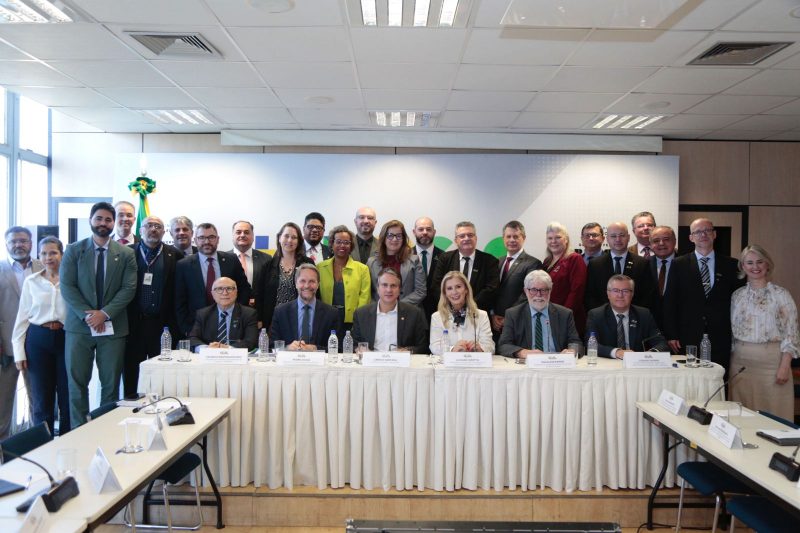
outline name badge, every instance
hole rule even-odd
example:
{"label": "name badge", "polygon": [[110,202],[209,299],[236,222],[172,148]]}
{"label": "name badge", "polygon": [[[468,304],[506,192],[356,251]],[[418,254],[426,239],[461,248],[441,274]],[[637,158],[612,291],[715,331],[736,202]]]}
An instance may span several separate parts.
{"label": "name badge", "polygon": [[410,367],[411,359],[411,354],[408,352],[383,352],[373,351],[363,353],[362,358],[362,365],[366,367]]}
{"label": "name badge", "polygon": [[623,363],[623,367],[627,369],[651,369],[672,368],[672,362],[670,353],[666,352],[629,352],[624,354]]}
{"label": "name badge", "polygon": [[281,351],[276,353],[276,361],[278,366],[325,366],[326,358],[327,353],[320,352],[286,351]]}
{"label": "name badge", "polygon": [[152,285],[153,281],[153,273],[147,272],[148,273],[144,273],[143,280],[143,285],[148,286]]}
{"label": "name badge", "polygon": [[739,449],[743,448],[740,431],[738,427],[728,422],[720,416],[714,415],[708,429],[708,433],[725,445],[728,449]]}
{"label": "name badge", "polygon": [[492,354],[484,352],[447,352],[443,354],[444,364],[445,367],[476,368],[492,368]]}
{"label": "name badge", "polygon": [[120,484],[107,458],[101,448],[98,447],[89,465],[88,470],[89,477],[94,490],[98,493],[104,493],[122,490]]}
{"label": "name badge", "polygon": [[665,389],[661,393],[658,400],[658,405],[659,405],[674,415],[680,415],[685,410],[685,402],[683,398]]}
{"label": "name badge", "polygon": [[248,350],[245,348],[219,348],[201,347],[199,351],[200,361],[205,363],[226,364],[247,364],[248,358]]}
{"label": "name badge", "polygon": [[570,353],[556,353],[530,354],[525,358],[526,366],[531,368],[542,369],[552,368],[556,369],[567,368],[576,368],[576,360],[574,355],[571,351]]}

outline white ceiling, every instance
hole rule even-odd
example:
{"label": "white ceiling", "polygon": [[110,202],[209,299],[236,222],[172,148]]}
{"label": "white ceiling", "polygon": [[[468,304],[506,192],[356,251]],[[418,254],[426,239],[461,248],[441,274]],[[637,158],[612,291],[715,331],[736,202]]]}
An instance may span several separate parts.
{"label": "white ceiling", "polygon": [[[56,25],[0,24],[0,84],[97,129],[112,132],[216,132],[224,130],[371,130],[369,111],[406,110],[432,112],[436,131],[483,133],[610,133],[590,128],[602,113],[644,114],[664,113],[670,117],[644,130],[626,131],[625,135],[660,135],[666,138],[697,139],[800,140],[800,44],[795,43],[754,67],[699,67],[686,64],[718,41],[800,41],[800,19],[789,14],[800,6],[800,0],[691,0],[659,29],[576,28],[567,15],[556,28],[505,27],[500,23],[513,0],[470,0],[471,12],[465,28],[374,28],[349,23],[361,14],[348,12],[348,0],[296,0],[294,9],[276,15],[253,6],[263,2],[244,0],[66,0],[88,16],[89,22]],[[222,60],[180,61],[145,57],[126,31],[199,32],[222,54]],[[159,126],[135,110],[164,108],[203,109],[219,123],[214,126]],[[560,6],[559,0],[537,0],[551,10]],[[591,0],[593,4],[621,0]]]}

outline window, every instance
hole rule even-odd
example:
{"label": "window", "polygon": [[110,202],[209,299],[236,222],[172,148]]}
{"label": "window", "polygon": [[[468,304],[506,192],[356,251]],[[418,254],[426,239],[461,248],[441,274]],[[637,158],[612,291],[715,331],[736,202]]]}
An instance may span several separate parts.
{"label": "window", "polygon": [[21,150],[29,150],[37,154],[49,156],[49,112],[48,108],[29,99],[21,96],[19,99],[20,120],[19,137],[19,146]]}
{"label": "window", "polygon": [[17,216],[16,224],[24,226],[46,224],[48,219],[48,170],[46,166],[20,160],[19,176],[17,188],[16,208]]}
{"label": "window", "polygon": [[[0,198],[9,198],[8,165],[8,158],[0,154]],[[9,218],[9,205],[7,201],[2,201],[0,204],[0,221],[6,222]],[[6,255],[6,251],[5,246],[0,246],[0,258],[4,258]],[[3,233],[6,229],[2,229]]]}
{"label": "window", "polygon": [[0,145],[6,144],[6,94],[7,94],[4,88],[0,86]]}

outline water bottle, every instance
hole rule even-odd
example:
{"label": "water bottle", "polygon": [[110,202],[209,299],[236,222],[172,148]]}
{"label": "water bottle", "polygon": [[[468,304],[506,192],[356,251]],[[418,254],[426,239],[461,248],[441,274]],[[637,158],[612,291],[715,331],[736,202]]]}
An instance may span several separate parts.
{"label": "water bottle", "polygon": [[172,339],[168,327],[164,327],[161,337],[160,344],[160,355],[158,359],[164,361],[168,361],[172,359],[171,355],[172,343]]}
{"label": "water bottle", "polygon": [[700,346],[701,362],[701,366],[708,367],[712,366],[711,361],[711,343],[708,334],[704,334]]}
{"label": "water bottle", "polygon": [[327,360],[328,364],[336,364],[338,361],[338,340],[335,330],[331,330],[331,333],[328,340]]}
{"label": "water bottle", "polygon": [[267,361],[269,352],[269,337],[266,328],[262,328],[259,335],[258,344],[258,361]]}
{"label": "water bottle", "polygon": [[448,330],[443,330],[442,335],[440,342],[441,347],[439,356],[437,361],[440,365],[444,363],[444,353],[449,352],[451,349],[450,338]]}
{"label": "water bottle", "polygon": [[352,363],[354,359],[353,360],[354,344],[353,339],[349,330],[347,330],[344,339],[343,337],[342,359],[343,363]]}
{"label": "water bottle", "polygon": [[598,343],[595,332],[591,332],[587,345],[587,364],[592,366],[597,364],[598,350]]}

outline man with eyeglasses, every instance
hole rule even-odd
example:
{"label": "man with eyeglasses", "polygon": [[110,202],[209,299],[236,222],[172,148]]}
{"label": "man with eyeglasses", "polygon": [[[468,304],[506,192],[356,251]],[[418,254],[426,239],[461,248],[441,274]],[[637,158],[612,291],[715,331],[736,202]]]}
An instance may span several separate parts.
{"label": "man with eyeglasses", "polygon": [[137,245],[128,245],[135,252],[137,265],[137,278],[136,293],[128,308],[129,333],[126,343],[126,350],[123,371],[123,393],[126,398],[136,398],[140,363],[148,358],[160,354],[160,337],[164,327],[169,327],[175,344],[180,333],[175,312],[175,275],[177,262],[185,256],[173,246],[163,243],[165,228],[163,220],[155,216],[149,216],[143,220],[140,229],[141,239]]}
{"label": "man with eyeglasses", "polygon": [[23,282],[30,275],[44,269],[40,261],[31,258],[32,244],[32,235],[28,229],[20,226],[14,226],[5,231],[5,241],[8,259],[0,262],[0,441],[10,435],[12,414],[19,373],[14,361],[12,345],[12,334],[18,310]]}
{"label": "man with eyeglasses", "polygon": [[177,318],[182,338],[188,337],[194,323],[196,312],[214,302],[212,292],[213,283],[222,277],[233,279],[237,286],[238,302],[243,305],[248,305],[251,292],[251,288],[238,258],[231,253],[218,251],[219,237],[216,227],[210,223],[203,223],[196,226],[195,241],[199,252],[184,258],[177,263],[176,272],[176,294],[175,301]]}
{"label": "man with eyeglasses", "polygon": [[657,351],[668,351],[669,349],[665,339],[659,330],[652,315],[648,309],[632,304],[635,286],[634,280],[625,275],[613,275],[607,282],[608,303],[589,311],[587,322],[587,337],[594,333],[598,342],[598,355],[604,357],[622,359],[626,352]]}
{"label": "man with eyeglasses", "polygon": [[321,213],[315,212],[311,212],[305,216],[303,231],[303,235],[305,243],[306,254],[316,265],[325,260],[333,256],[331,249],[322,243],[325,230],[325,218]]}
{"label": "man with eyeglasses", "polygon": [[467,221],[457,223],[455,230],[455,242],[458,249],[442,253],[439,259],[432,284],[432,290],[439,294],[442,280],[447,272],[455,270],[462,272],[469,281],[473,291],[475,301],[479,308],[489,313],[495,302],[496,294],[499,284],[500,273],[498,260],[489,254],[477,249],[477,233],[474,223]]}
{"label": "man with eyeglasses", "polygon": [[[230,252],[238,258],[246,276],[248,282],[252,288],[261,287],[261,279],[266,267],[270,264],[272,257],[268,254],[255,249],[253,245],[255,238],[253,225],[250,221],[242,220],[235,222],[232,226],[234,248]],[[255,299],[256,291],[251,291],[251,297],[248,304],[251,307],[257,308],[257,303]]]}
{"label": "man with eyeglasses", "polygon": [[225,276],[214,280],[211,290],[214,303],[197,311],[193,326],[189,335],[191,348],[193,352],[198,352],[201,347],[206,346],[213,348],[245,348],[250,351],[257,346],[259,334],[256,310],[242,305],[237,302],[237,282]]}
{"label": "man with eyeglasses", "polygon": [[356,242],[351,253],[351,257],[355,260],[365,264],[370,257],[377,255],[379,247],[378,239],[374,237],[374,231],[377,224],[376,211],[370,207],[362,207],[357,210],[354,220],[356,228]]}
{"label": "man with eyeglasses", "polygon": [[666,337],[674,353],[684,353],[687,345],[699,346],[704,333],[708,333],[711,344],[711,360],[721,365],[727,370],[730,359],[732,333],[730,319],[731,295],[737,289],[745,283],[737,278],[737,260],[716,253],[714,249],[716,231],[711,220],[704,218],[698,218],[691,223],[689,240],[695,245],[694,251],[673,260],[664,303],[664,324]]}
{"label": "man with eyeglasses", "polygon": [[584,225],[581,232],[581,240],[583,247],[582,255],[587,266],[592,258],[601,256],[603,252],[602,245],[605,239],[602,226],[596,222],[591,222]]}
{"label": "man with eyeglasses", "polygon": [[631,220],[631,225],[637,242],[630,246],[628,250],[634,254],[649,260],[654,255],[650,243],[650,236],[652,231],[656,226],[654,215],[648,211],[643,211],[634,215]]}
{"label": "man with eyeglasses", "polygon": [[504,323],[498,346],[498,354],[525,360],[530,354],[568,351],[569,343],[582,343],[575,325],[572,310],[550,302],[550,294],[552,287],[552,279],[545,270],[532,270],[524,278],[524,295],[528,298],[526,302],[510,308],[506,311]]}

